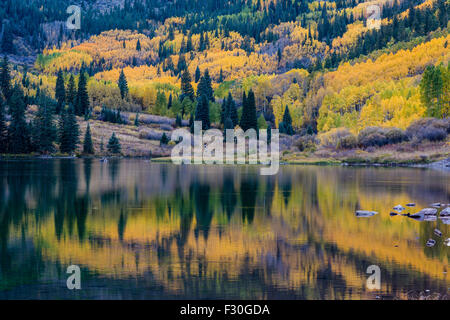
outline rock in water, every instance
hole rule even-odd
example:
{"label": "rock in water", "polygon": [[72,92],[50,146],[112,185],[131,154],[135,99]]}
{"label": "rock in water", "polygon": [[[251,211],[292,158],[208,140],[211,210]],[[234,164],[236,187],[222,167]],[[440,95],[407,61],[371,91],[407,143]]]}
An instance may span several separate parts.
{"label": "rock in water", "polygon": [[406,205],[406,206],[411,207],[413,207],[417,205],[414,203],[409,203],[407,204]]}
{"label": "rock in water", "polygon": [[403,207],[404,206],[398,205],[393,208],[393,209],[397,211],[402,211],[406,209]]}
{"label": "rock in water", "polygon": [[396,216],[399,215],[395,212],[390,212],[390,216]]}
{"label": "rock in water", "polygon": [[440,212],[440,217],[449,217],[450,219],[450,207],[448,207],[446,208]]}
{"label": "rock in water", "polygon": [[447,238],[444,242],[444,243],[446,246],[450,246],[450,238]]}
{"label": "rock in water", "polygon": [[434,203],[429,206],[436,208],[440,208],[441,206],[441,204],[439,203]]}
{"label": "rock in water", "polygon": [[436,241],[432,239],[429,239],[426,243],[427,246],[429,247],[433,247],[435,245]]}
{"label": "rock in water", "polygon": [[442,232],[438,229],[434,229],[434,234],[440,237],[442,237]]}
{"label": "rock in water", "polygon": [[416,214],[431,215],[437,215],[437,209],[433,208],[426,208],[421,210]]}
{"label": "rock in water", "polygon": [[374,211],[359,210],[357,211],[356,212],[356,216],[359,217],[371,217],[379,213]]}

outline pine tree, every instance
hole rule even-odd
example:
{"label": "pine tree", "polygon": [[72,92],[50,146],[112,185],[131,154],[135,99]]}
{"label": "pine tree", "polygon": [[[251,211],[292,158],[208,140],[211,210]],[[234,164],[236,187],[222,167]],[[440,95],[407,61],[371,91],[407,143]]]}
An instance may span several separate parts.
{"label": "pine tree", "polygon": [[208,99],[206,95],[202,95],[202,96],[198,98],[197,102],[195,118],[196,121],[201,121],[202,123],[202,129],[207,131],[210,127],[209,108],[209,103]]}
{"label": "pine tree", "polygon": [[194,116],[195,115],[191,114],[189,120],[189,126],[191,134],[195,133],[194,132]]}
{"label": "pine tree", "polygon": [[134,124],[136,127],[139,127],[139,112],[137,112],[136,115],[135,119]]}
{"label": "pine tree", "polygon": [[63,153],[72,153],[76,151],[79,140],[79,129],[74,112],[73,107],[70,106],[68,110],[64,109],[63,110],[60,117],[59,128],[59,137],[60,151]]}
{"label": "pine tree", "polygon": [[241,120],[240,123],[240,127],[245,131],[246,131],[251,128],[257,130],[257,120],[256,109],[255,98],[254,94],[252,90],[250,90],[246,99],[244,99],[242,114]]}
{"label": "pine tree", "polygon": [[7,24],[4,25],[4,29],[3,36],[1,46],[2,52],[12,54],[16,53],[15,52],[15,48],[13,42],[13,35],[11,31],[10,26]]}
{"label": "pine tree", "polygon": [[87,90],[87,80],[85,75],[84,68],[82,68],[80,72],[80,74],[78,84],[78,88],[76,100],[76,115],[80,116],[88,114],[90,106],[89,105],[89,98]]}
{"label": "pine tree", "polygon": [[136,50],[139,51],[141,51],[141,44],[139,38],[136,45]]}
{"label": "pine tree", "polygon": [[109,140],[107,147],[108,151],[109,152],[113,154],[119,154],[121,151],[121,147],[120,142],[116,136],[115,133],[113,133]]}
{"label": "pine tree", "polygon": [[1,91],[5,100],[8,101],[11,96],[11,78],[9,69],[9,65],[8,58],[5,56],[2,61],[1,65],[0,78],[0,85]]}
{"label": "pine tree", "polygon": [[66,102],[70,105],[75,106],[76,98],[76,92],[74,76],[71,73],[68,83],[67,93]]}
{"label": "pine tree", "polygon": [[163,133],[163,134],[160,140],[160,144],[161,146],[163,145],[167,145],[169,142],[170,141],[166,134],[167,133]]}
{"label": "pine tree", "polygon": [[283,133],[289,135],[293,135],[294,133],[294,131],[292,125],[292,120],[288,106],[286,106],[285,111],[283,116],[283,120],[279,125],[279,129],[280,133]]}
{"label": "pine tree", "polygon": [[198,65],[195,72],[195,83],[198,83],[200,79],[201,75],[201,73]]}
{"label": "pine tree", "polygon": [[188,70],[186,69],[185,69],[182,75],[181,80],[181,90],[180,101],[183,101],[184,98],[187,97],[191,99],[191,101],[194,101],[194,90],[191,84],[191,77]]}
{"label": "pine tree", "polygon": [[232,121],[233,125],[234,126],[238,125],[239,121],[238,113],[237,110],[235,102],[230,92],[229,92],[227,100],[228,111],[228,115]]}
{"label": "pine tree", "polygon": [[200,96],[205,95],[208,99],[210,101],[214,102],[215,100],[214,96],[214,92],[212,88],[211,78],[210,78],[208,69],[206,69],[203,76],[201,77],[197,90],[197,97],[202,97]]}
{"label": "pine tree", "polygon": [[55,98],[57,101],[57,105],[56,112],[58,115],[63,107],[64,107],[66,99],[65,85],[62,71],[61,68],[58,72],[57,77],[55,91]]}
{"label": "pine tree", "polygon": [[8,134],[6,120],[6,113],[5,106],[2,100],[0,98],[0,154],[5,153],[7,152],[8,146]]}
{"label": "pine tree", "polygon": [[223,81],[223,71],[221,67],[220,71],[218,83],[222,83]]}
{"label": "pine tree", "polygon": [[34,131],[34,147],[41,153],[46,154],[54,152],[54,142],[57,136],[57,131],[54,123],[53,112],[52,108],[44,104],[40,104],[38,110],[33,127]]}
{"label": "pine tree", "polygon": [[22,91],[17,87],[15,87],[9,101],[9,112],[11,116],[11,121],[8,130],[9,148],[9,152],[15,154],[24,154],[29,152],[30,146],[30,130],[25,118],[25,112],[26,106],[23,95]]}
{"label": "pine tree", "polygon": [[124,74],[124,72],[122,68],[119,78],[118,83],[118,85],[122,99],[123,99],[127,96],[129,91],[128,86],[127,80]]}
{"label": "pine tree", "polygon": [[89,122],[86,129],[86,131],[83,146],[83,153],[86,154],[94,154],[94,149],[92,140],[90,127]]}
{"label": "pine tree", "polygon": [[173,102],[173,100],[172,93],[170,93],[168,102],[167,109],[171,109]]}

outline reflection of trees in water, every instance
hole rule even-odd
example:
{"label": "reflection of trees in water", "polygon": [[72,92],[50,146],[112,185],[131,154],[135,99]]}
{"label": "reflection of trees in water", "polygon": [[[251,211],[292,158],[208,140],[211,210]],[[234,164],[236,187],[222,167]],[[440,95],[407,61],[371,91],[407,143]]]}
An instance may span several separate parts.
{"label": "reflection of trees in water", "polygon": [[222,207],[222,211],[227,215],[228,221],[230,220],[234,212],[235,208],[237,204],[237,197],[236,192],[234,187],[234,183],[232,175],[228,173],[224,173],[223,184],[221,191],[220,198]]}
{"label": "reflection of trees in water", "polygon": [[251,224],[254,218],[256,201],[258,189],[258,183],[255,177],[246,177],[241,180],[240,191],[242,211],[242,221]]}
{"label": "reflection of trees in water", "polygon": [[211,223],[213,216],[213,211],[210,206],[210,186],[203,184],[194,184],[192,188],[192,197],[195,203],[195,214],[197,223],[195,231],[196,238],[200,232],[202,232],[205,239],[207,239]]}

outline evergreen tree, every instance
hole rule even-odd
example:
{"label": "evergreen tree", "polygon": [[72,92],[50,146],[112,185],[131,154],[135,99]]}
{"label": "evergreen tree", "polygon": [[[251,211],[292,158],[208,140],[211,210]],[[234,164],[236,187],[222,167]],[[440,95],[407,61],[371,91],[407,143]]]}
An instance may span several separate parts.
{"label": "evergreen tree", "polygon": [[121,147],[120,142],[116,136],[115,133],[113,133],[109,140],[107,147],[108,151],[109,152],[113,154],[119,154],[121,151]]}
{"label": "evergreen tree", "polygon": [[167,145],[169,142],[170,141],[166,134],[167,133],[163,133],[163,134],[160,140],[160,144],[161,146],[163,145]]}
{"label": "evergreen tree", "polygon": [[228,114],[228,115],[232,121],[234,127],[239,124],[239,119],[237,110],[235,102],[231,94],[231,92],[229,92],[227,100]]}
{"label": "evergreen tree", "polygon": [[122,99],[123,99],[127,96],[129,91],[128,86],[127,80],[124,74],[124,72],[122,68],[119,78],[118,83],[118,85]]}
{"label": "evergreen tree", "polygon": [[191,84],[191,77],[188,70],[186,69],[185,69],[182,75],[181,80],[181,90],[180,101],[183,101],[184,98],[187,97],[191,99],[191,101],[194,101],[194,90]]}
{"label": "evergreen tree", "polygon": [[83,153],[86,154],[94,154],[94,149],[92,140],[90,126],[88,122],[83,145]]}
{"label": "evergreen tree", "polygon": [[59,139],[60,151],[63,153],[72,153],[76,151],[79,140],[79,129],[73,107],[70,106],[68,110],[64,109],[63,110],[60,117],[59,128]]}
{"label": "evergreen tree", "polygon": [[222,83],[223,81],[223,71],[221,67],[220,71],[218,83]]}
{"label": "evergreen tree", "polygon": [[171,109],[173,102],[173,100],[172,93],[170,93],[168,102],[167,109]]}
{"label": "evergreen tree", "polygon": [[136,45],[136,50],[139,51],[141,51],[141,44],[139,38]]}
{"label": "evergreen tree", "polygon": [[189,126],[191,134],[195,133],[194,132],[194,116],[195,115],[191,114],[189,120]]}
{"label": "evergreen tree", "polygon": [[15,154],[24,154],[29,152],[30,148],[30,130],[25,118],[25,112],[26,106],[23,95],[22,91],[17,87],[15,87],[9,101],[9,112],[11,116],[11,121],[8,130],[9,148],[9,152]]}
{"label": "evergreen tree", "polygon": [[182,127],[182,118],[180,114],[177,114],[175,123],[176,127]]}
{"label": "evergreen tree", "polygon": [[2,52],[10,54],[14,54],[15,52],[15,48],[13,42],[13,35],[11,31],[10,26],[7,24],[4,25],[4,29],[3,36],[1,46]]}
{"label": "evergreen tree", "polygon": [[76,100],[76,107],[75,114],[79,116],[85,115],[89,114],[89,98],[87,90],[87,80],[85,75],[84,68],[82,68],[80,72],[80,74],[78,84],[78,88]]}
{"label": "evergreen tree", "polygon": [[136,115],[135,119],[134,124],[136,127],[139,127],[139,112],[137,112]]}
{"label": "evergreen tree", "polygon": [[57,77],[55,91],[55,98],[57,101],[57,105],[56,112],[58,115],[63,107],[64,107],[66,99],[65,85],[62,71],[61,68],[58,72]]}
{"label": "evergreen tree", "polygon": [[4,56],[0,68],[1,68],[0,75],[0,86],[4,99],[8,101],[11,96],[11,79],[9,67],[9,64],[7,56]]}
{"label": "evergreen tree", "polygon": [[202,123],[202,129],[207,131],[210,127],[209,108],[209,103],[208,99],[206,95],[202,95],[202,96],[198,98],[197,102],[195,118],[196,121],[201,121]]}
{"label": "evergreen tree", "polygon": [[212,88],[211,78],[210,77],[208,69],[206,69],[203,76],[201,77],[197,90],[197,97],[202,97],[200,96],[205,95],[208,99],[210,101],[214,102],[215,100],[214,96],[214,92]]}
{"label": "evergreen tree", "polygon": [[241,120],[240,123],[240,127],[245,131],[246,131],[251,128],[257,130],[257,121],[256,108],[254,92],[251,89],[248,94],[248,96],[244,101]]}
{"label": "evergreen tree", "polygon": [[74,106],[75,106],[76,98],[76,92],[74,76],[71,74],[68,82],[67,95],[66,100],[67,104]]}
{"label": "evergreen tree", "polygon": [[42,103],[39,107],[37,114],[35,118],[34,129],[34,147],[41,153],[46,154],[54,152],[54,142],[57,136],[57,132],[56,128],[54,124],[53,112],[52,108]]}
{"label": "evergreen tree", "polygon": [[195,83],[198,83],[200,79],[201,75],[201,73],[198,65],[195,72]]}
{"label": "evergreen tree", "polygon": [[2,100],[0,98],[0,154],[5,153],[7,152],[8,148],[8,134],[6,120],[6,113],[5,106]]}
{"label": "evergreen tree", "polygon": [[283,133],[289,135],[293,135],[294,133],[294,131],[292,125],[292,120],[288,106],[286,106],[285,111],[283,116],[283,120],[279,125],[279,129],[280,133]]}

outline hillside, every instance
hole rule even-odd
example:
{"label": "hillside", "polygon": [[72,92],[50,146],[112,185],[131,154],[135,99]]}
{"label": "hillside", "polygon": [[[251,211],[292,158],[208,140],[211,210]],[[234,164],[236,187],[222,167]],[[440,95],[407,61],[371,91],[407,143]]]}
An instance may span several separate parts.
{"label": "hillside", "polygon": [[[240,116],[251,103],[242,98],[253,96],[257,122],[249,126],[279,128],[282,133],[292,137],[291,144],[282,148],[295,152],[313,151],[322,147],[350,149],[411,142],[416,135],[411,128],[418,120],[429,117],[443,120],[444,125],[432,123],[429,130],[443,130],[446,135],[432,134],[415,143],[446,141],[450,128],[448,119],[450,110],[450,69],[449,26],[450,2],[446,0],[406,1],[368,1],[349,0],[327,1],[290,0],[178,1],[114,1],[109,10],[103,1],[78,1],[82,8],[83,26],[79,31],[65,30],[65,1],[43,7],[43,0],[27,1],[7,1],[0,4],[0,16],[3,20],[2,52],[9,55],[12,82],[2,87],[14,86],[23,93],[24,104],[41,106],[43,102],[57,111],[53,118],[55,125],[61,109],[72,108],[80,120],[104,121],[107,127],[106,112],[131,112],[131,119],[138,113],[169,117],[186,126],[191,118],[198,120],[200,98],[205,95],[208,101],[208,120],[213,127],[224,128],[230,104]],[[374,4],[381,7],[381,28],[372,28],[368,20],[367,6]],[[370,132],[370,144],[363,140],[366,128],[380,127],[378,141]],[[400,130],[401,139],[380,132],[388,127]],[[324,136],[344,132],[334,138],[331,144],[323,143]],[[134,125],[131,120],[125,123],[116,122],[114,126]],[[93,130],[94,140],[99,141],[99,130]],[[242,125],[242,119],[236,119],[231,125]],[[6,104],[10,105],[9,97],[3,93]],[[53,151],[59,150],[56,137]],[[33,64],[16,63],[29,61],[32,56]],[[80,77],[84,85],[80,91]]]}

